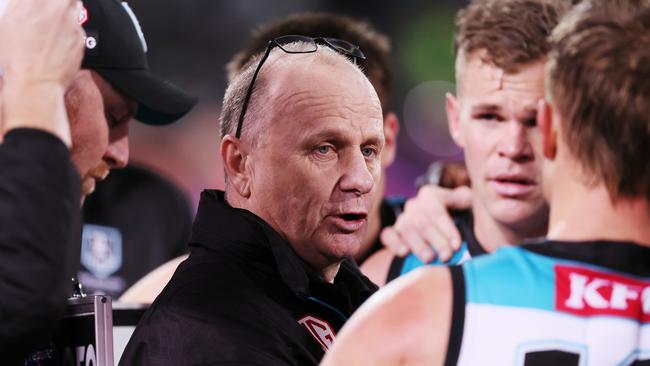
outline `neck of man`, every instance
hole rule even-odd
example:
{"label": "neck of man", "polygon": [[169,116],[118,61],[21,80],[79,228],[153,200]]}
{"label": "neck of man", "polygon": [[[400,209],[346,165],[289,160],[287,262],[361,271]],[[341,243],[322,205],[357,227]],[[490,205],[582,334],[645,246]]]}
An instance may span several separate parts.
{"label": "neck of man", "polygon": [[615,241],[630,241],[642,245],[650,247],[650,202],[642,197],[636,198],[627,198],[623,197],[612,200],[606,187],[601,183],[593,185],[587,184],[584,178],[580,176],[581,168],[563,159],[558,159],[553,176],[553,187],[550,193],[550,202],[551,208],[548,238],[553,240],[576,241],[608,240]]}
{"label": "neck of man", "polygon": [[545,210],[536,216],[527,218],[520,222],[509,224],[503,223],[492,217],[485,206],[478,199],[475,193],[472,204],[473,226],[474,233],[476,238],[483,248],[489,253],[493,252],[502,246],[516,244],[520,243],[527,239],[542,237],[546,234],[548,223]]}
{"label": "neck of man", "polygon": [[367,230],[362,242],[359,250],[354,258],[357,263],[361,263],[369,256],[370,252],[378,238],[382,229],[381,206],[385,190],[385,175],[382,171],[382,175],[380,181],[377,186],[376,198],[368,217]]}
{"label": "neck of man", "polygon": [[[328,258],[317,253],[305,253],[301,252],[301,248],[289,243],[296,252],[312,269],[316,273],[326,282],[333,283],[343,260],[339,260],[334,263]],[[249,211],[258,216],[274,229],[279,234],[284,237],[282,233],[278,231],[277,226],[263,217],[264,216],[251,207],[248,201],[237,192],[230,189],[227,184],[225,191],[226,202],[233,208],[244,209]]]}
{"label": "neck of man", "polygon": [[335,263],[320,269],[321,270],[317,270],[317,272],[324,281],[331,283],[333,283],[338,272],[340,268],[342,261]]}

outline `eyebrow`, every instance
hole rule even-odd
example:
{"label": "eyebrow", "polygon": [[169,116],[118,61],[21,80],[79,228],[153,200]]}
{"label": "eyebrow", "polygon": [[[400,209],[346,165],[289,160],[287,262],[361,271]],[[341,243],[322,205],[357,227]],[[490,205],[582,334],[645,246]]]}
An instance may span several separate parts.
{"label": "eyebrow", "polygon": [[[481,113],[494,113],[496,114],[504,112],[500,105],[493,104],[482,104],[475,106],[471,109],[472,114]],[[536,118],[537,112],[537,106],[526,106],[522,112],[517,114],[516,117],[521,120],[525,119]]]}
{"label": "eyebrow", "polygon": [[502,109],[499,105],[491,104],[482,104],[472,107],[472,113],[479,113],[477,112],[486,113],[499,113],[503,110]]}
{"label": "eyebrow", "polygon": [[[305,144],[311,144],[318,141],[328,141],[332,142],[345,143],[350,139],[346,136],[344,132],[339,130],[335,128],[328,128],[328,129],[314,134],[305,136],[304,140]],[[379,145],[381,141],[380,137],[373,135],[369,135],[362,143],[362,145],[370,144]]]}
{"label": "eyebrow", "polygon": [[329,141],[330,140],[340,140],[344,139],[344,134],[340,131],[335,129],[329,128],[322,131],[320,131],[314,134],[309,134],[307,129],[305,129],[303,134],[304,140],[309,142],[325,140]]}

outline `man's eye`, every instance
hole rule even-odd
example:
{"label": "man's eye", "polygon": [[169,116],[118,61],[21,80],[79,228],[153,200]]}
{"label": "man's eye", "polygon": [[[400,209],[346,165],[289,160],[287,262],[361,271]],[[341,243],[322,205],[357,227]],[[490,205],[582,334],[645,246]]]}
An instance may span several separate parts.
{"label": "man's eye", "polygon": [[500,116],[494,113],[482,113],[477,116],[477,118],[481,120],[494,121],[501,121],[502,119]]}
{"label": "man's eye", "polygon": [[331,146],[324,145],[317,148],[317,152],[324,155],[324,154],[328,154],[331,150]]}
{"label": "man's eye", "polygon": [[524,121],[524,125],[527,127],[535,127],[537,126],[537,122],[536,118],[530,118]]}
{"label": "man's eye", "polygon": [[374,157],[376,154],[376,150],[372,148],[362,148],[361,150],[362,154],[366,157]]}

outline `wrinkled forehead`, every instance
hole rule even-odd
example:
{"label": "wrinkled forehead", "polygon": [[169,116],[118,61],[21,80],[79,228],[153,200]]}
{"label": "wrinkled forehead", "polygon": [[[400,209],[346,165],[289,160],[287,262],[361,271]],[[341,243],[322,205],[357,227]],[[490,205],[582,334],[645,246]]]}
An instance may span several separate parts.
{"label": "wrinkled forehead", "polygon": [[273,69],[274,74],[269,80],[269,97],[273,101],[276,111],[286,114],[314,113],[321,112],[326,113],[330,109],[335,107],[353,113],[364,113],[381,115],[381,106],[376,92],[366,77],[357,67],[346,61],[342,62],[320,62],[309,55],[291,55],[296,57],[289,57],[289,61]]}
{"label": "wrinkled forehead", "polygon": [[383,140],[383,120],[380,103],[375,90],[361,71],[353,65],[345,63],[319,63],[307,58],[300,60],[303,55],[291,55],[299,57],[274,70],[273,77],[268,81],[275,86],[270,87],[269,102],[273,103],[270,129],[280,134],[289,134],[302,137],[327,130],[336,130],[342,134],[349,133],[356,136],[381,135]]}
{"label": "wrinkled forehead", "polygon": [[535,108],[538,102],[544,95],[544,84],[546,59],[539,60],[520,66],[515,72],[507,72],[477,56],[471,56],[463,60],[457,60],[457,77],[458,81],[457,90],[459,101],[465,106],[479,104],[491,104],[514,110],[518,110],[526,108]]}

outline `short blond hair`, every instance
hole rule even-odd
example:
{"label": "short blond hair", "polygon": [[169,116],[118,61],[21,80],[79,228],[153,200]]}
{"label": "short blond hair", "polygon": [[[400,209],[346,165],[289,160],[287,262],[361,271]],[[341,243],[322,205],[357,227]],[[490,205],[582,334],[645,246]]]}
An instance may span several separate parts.
{"label": "short blond hair", "polygon": [[456,30],[454,38],[454,48],[457,59],[464,57],[468,58],[481,51],[486,59],[480,61],[491,64],[509,73],[517,72],[523,66],[546,57],[550,49],[548,38],[562,17],[571,7],[571,0],[474,0],[465,8],[459,11],[456,18]]}

